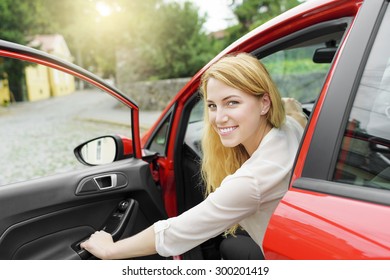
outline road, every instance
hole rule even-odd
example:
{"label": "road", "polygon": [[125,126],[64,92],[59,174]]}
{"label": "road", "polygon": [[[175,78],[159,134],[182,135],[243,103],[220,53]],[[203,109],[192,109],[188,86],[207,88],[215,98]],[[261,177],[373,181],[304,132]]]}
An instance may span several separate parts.
{"label": "road", "polygon": [[[130,136],[130,110],[111,97],[95,90],[86,90],[76,92],[70,95],[48,99],[44,101],[16,103],[6,108],[0,106],[0,137],[1,141],[0,150],[0,186],[6,184],[63,172],[84,167],[74,157],[73,150],[76,146],[92,138],[109,134],[119,134]],[[140,117],[141,130],[145,130],[153,124],[161,112],[141,112]]]}

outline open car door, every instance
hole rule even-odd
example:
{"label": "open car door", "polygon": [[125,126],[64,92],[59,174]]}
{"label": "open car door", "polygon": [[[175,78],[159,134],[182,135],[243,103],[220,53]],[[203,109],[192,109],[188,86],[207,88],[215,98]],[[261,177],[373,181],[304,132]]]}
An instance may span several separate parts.
{"label": "open car door", "polygon": [[[166,216],[160,193],[152,177],[149,164],[142,159],[137,105],[107,82],[68,62],[37,50],[0,40],[0,67],[2,74],[1,89],[12,99],[17,94],[32,102],[19,102],[0,111],[1,138],[0,159],[0,259],[85,259],[94,258],[88,253],[80,249],[79,244],[97,230],[111,232],[115,240],[131,236]],[[162,258],[156,255],[149,258]]]}

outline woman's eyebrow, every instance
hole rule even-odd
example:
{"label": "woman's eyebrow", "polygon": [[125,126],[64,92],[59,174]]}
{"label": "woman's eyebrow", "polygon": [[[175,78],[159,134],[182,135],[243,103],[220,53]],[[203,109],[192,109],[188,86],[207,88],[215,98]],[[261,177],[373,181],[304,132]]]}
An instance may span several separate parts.
{"label": "woman's eyebrow", "polygon": [[222,99],[224,101],[231,98],[242,98],[238,95],[228,95],[230,96],[226,96],[226,97]]}
{"label": "woman's eyebrow", "polygon": [[[223,101],[227,100],[231,98],[242,98],[238,95],[230,95],[225,97],[221,100]],[[214,103],[214,101],[209,99],[205,100],[209,103]]]}

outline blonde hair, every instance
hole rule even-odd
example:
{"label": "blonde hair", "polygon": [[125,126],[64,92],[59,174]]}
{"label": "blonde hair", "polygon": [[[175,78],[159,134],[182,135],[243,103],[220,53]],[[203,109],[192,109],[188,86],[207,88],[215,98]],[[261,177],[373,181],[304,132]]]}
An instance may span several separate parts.
{"label": "blonde hair", "polygon": [[[231,148],[223,146],[218,135],[210,123],[208,113],[208,107],[206,103],[207,97],[207,83],[211,77],[229,86],[240,90],[246,93],[256,95],[260,97],[267,93],[271,101],[271,105],[266,117],[267,120],[272,126],[277,128],[281,126],[285,119],[285,113],[280,94],[277,88],[263,64],[255,57],[246,53],[241,53],[233,55],[229,55],[222,58],[205,71],[201,79],[201,83],[200,88],[203,95],[204,105],[204,116],[205,124],[202,142],[202,148],[203,154],[201,172],[206,188],[206,196],[218,188],[225,177],[233,173],[249,158],[249,154],[241,144],[235,147]],[[234,226],[226,232],[234,235],[234,233],[238,226]]]}

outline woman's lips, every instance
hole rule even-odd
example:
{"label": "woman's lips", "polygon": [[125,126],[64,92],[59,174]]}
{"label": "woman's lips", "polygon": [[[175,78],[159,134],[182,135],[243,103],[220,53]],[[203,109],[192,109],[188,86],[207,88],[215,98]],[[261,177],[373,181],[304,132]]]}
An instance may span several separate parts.
{"label": "woman's lips", "polygon": [[227,135],[234,131],[238,126],[231,126],[229,127],[218,127],[219,134],[223,136]]}

